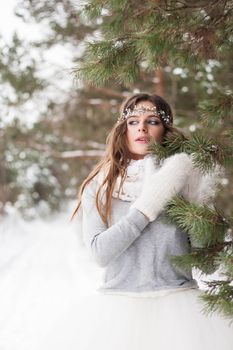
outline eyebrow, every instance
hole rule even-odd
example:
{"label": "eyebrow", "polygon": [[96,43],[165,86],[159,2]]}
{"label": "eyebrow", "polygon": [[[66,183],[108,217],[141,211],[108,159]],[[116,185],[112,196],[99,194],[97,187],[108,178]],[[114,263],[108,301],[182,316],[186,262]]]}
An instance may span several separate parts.
{"label": "eyebrow", "polygon": [[[150,117],[158,118],[160,121],[160,117],[156,115],[152,114],[153,115],[148,115],[147,118],[152,118]],[[126,119],[135,118],[139,118],[142,116],[134,115],[136,116],[132,115]]]}

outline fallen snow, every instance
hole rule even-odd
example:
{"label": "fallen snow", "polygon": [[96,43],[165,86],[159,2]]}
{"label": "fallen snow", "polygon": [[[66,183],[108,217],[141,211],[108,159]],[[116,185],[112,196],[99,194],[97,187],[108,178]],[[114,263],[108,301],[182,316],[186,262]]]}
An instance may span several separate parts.
{"label": "fallen snow", "polygon": [[71,211],[54,216],[49,221],[38,219],[30,222],[24,221],[17,212],[13,212],[0,223],[0,350],[34,350],[40,339],[59,317],[71,306],[76,304],[78,298],[95,293],[97,288],[102,284],[104,269],[96,265],[83,244],[79,220],[74,220],[71,224],[69,220]]}
{"label": "fallen snow", "polygon": [[81,237],[80,227],[77,221],[69,222],[70,213],[60,214],[49,221],[37,220],[29,222],[24,221],[17,212],[2,220],[0,224],[0,350],[33,350],[33,346],[60,315],[81,296],[91,294],[101,283],[103,269],[97,266],[87,252],[83,244]]}

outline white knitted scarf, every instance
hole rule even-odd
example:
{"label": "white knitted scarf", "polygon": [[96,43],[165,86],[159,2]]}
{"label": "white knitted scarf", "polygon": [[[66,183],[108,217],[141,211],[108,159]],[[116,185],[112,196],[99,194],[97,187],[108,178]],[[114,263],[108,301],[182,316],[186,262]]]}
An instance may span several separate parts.
{"label": "white knitted scarf", "polygon": [[[114,198],[118,198],[124,201],[128,201],[130,202],[135,200],[139,196],[141,192],[146,169],[150,169],[150,171],[155,170],[160,168],[161,162],[154,155],[148,154],[143,159],[135,160],[131,160],[126,170],[126,177],[121,188],[120,189],[121,180],[121,176],[118,176],[113,192],[112,197]],[[101,184],[104,177],[104,173],[100,172],[98,176],[98,183]]]}
{"label": "white knitted scarf", "polygon": [[[119,194],[121,179],[120,175],[117,179],[112,197],[118,198],[124,201],[135,201],[142,191],[143,180],[146,175],[146,171],[158,171],[163,164],[163,160],[161,161],[154,155],[150,154],[139,160],[131,160],[126,170],[127,172],[125,180]],[[219,184],[224,174],[224,169],[218,165],[211,173],[203,174],[199,169],[195,169],[184,186],[180,193],[182,195],[188,200],[201,204],[210,200],[215,196],[218,184]],[[97,183],[102,184],[104,177],[104,173],[102,170],[97,177]]]}

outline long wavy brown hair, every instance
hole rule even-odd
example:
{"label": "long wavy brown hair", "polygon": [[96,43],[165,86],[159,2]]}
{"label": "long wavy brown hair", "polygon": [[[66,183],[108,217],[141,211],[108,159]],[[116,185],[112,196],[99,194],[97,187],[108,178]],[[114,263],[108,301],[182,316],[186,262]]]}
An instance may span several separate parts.
{"label": "long wavy brown hair", "polygon": [[[84,189],[88,184],[101,170],[105,170],[105,174],[106,174],[102,183],[99,187],[96,194],[96,207],[104,223],[111,222],[112,195],[117,177],[121,175],[121,182],[120,187],[122,186],[126,176],[126,169],[131,159],[131,155],[128,149],[126,139],[127,124],[125,119],[115,124],[109,134],[106,140],[106,150],[104,155],[80,186],[78,194],[78,202],[71,218],[72,219],[78,211],[81,205],[81,200]],[[163,139],[171,134],[175,132],[180,134],[185,138],[181,131],[174,127],[173,126],[173,113],[169,104],[161,97],[155,94],[141,93],[137,93],[126,99],[122,104],[120,110],[121,115],[128,108],[133,109],[138,102],[145,101],[150,101],[159,109],[165,111],[170,117],[171,122],[168,126],[161,118],[161,120],[165,129]],[[101,194],[104,189],[105,197],[105,206],[101,205]],[[161,144],[163,147],[163,140]]]}

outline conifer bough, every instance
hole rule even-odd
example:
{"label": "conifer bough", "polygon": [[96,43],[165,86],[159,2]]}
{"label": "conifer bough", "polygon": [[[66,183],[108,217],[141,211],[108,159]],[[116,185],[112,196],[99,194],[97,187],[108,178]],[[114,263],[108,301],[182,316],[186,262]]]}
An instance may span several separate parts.
{"label": "conifer bough", "polygon": [[112,0],[106,1],[92,0],[85,7],[85,16],[94,23],[101,18],[99,29],[101,39],[86,43],[86,51],[76,72],[78,77],[92,84],[102,85],[114,79],[118,83],[123,83],[129,85],[138,78],[142,67],[154,72],[155,68],[169,64],[175,64],[180,66],[193,65],[209,59],[221,59],[232,47],[231,33],[233,28],[232,19],[232,0],[218,0],[212,1],[204,0],[192,2],[188,1],[153,1],[149,0],[141,1],[118,1]]}

